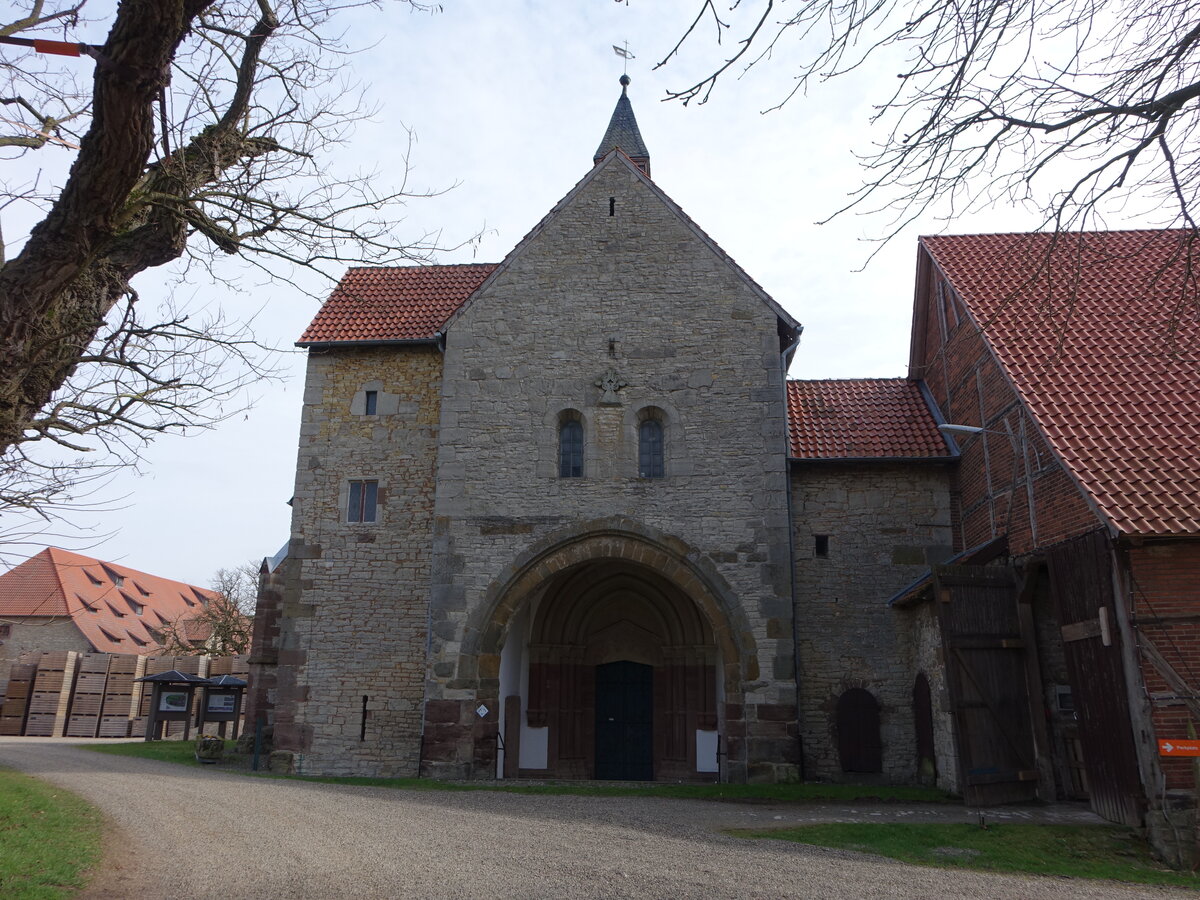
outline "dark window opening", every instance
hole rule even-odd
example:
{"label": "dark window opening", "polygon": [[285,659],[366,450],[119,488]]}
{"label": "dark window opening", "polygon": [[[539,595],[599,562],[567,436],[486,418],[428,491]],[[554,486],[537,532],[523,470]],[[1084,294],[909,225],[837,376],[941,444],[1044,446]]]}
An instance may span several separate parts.
{"label": "dark window opening", "polygon": [[609,216],[611,217],[615,215],[615,197],[609,197]]}
{"label": "dark window opening", "polygon": [[814,535],[814,553],[817,558],[827,558],[829,555],[829,535]]}
{"label": "dark window opening", "polygon": [[376,506],[378,482],[373,480],[350,481],[347,521],[353,523],[370,523],[376,521]]}
{"label": "dark window opening", "polygon": [[655,419],[646,419],[639,427],[639,476],[643,478],[660,478],[664,476],[664,447],[662,423]]}
{"label": "dark window opening", "polygon": [[11,633],[11,624],[4,623],[6,624],[0,624],[0,638],[6,638],[10,637]]}
{"label": "dark window opening", "polygon": [[561,478],[583,478],[583,429],[580,421],[572,419],[561,423],[559,434],[559,474]]}
{"label": "dark window opening", "polygon": [[378,391],[365,391],[365,415],[377,415],[377,407]]}

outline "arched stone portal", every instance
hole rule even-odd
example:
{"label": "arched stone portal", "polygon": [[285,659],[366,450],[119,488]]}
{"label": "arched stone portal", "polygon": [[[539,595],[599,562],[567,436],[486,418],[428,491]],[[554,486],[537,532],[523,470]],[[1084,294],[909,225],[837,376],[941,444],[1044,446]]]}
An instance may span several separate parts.
{"label": "arched stone portal", "polygon": [[544,728],[545,750],[523,754],[520,769],[563,778],[669,779],[714,778],[717,772],[717,650],[710,625],[692,600],[674,584],[648,567],[622,560],[601,560],[585,563],[553,576],[539,593],[527,628],[510,629],[504,657],[521,654],[521,683],[505,678],[503,659],[501,693],[523,686],[521,722],[506,721],[506,732],[519,725],[525,735]]}
{"label": "arched stone portal", "polygon": [[[475,704],[499,711],[489,736],[486,722],[477,722],[473,743],[474,772],[482,775],[489,762],[503,778],[520,774],[571,778],[628,777],[606,747],[645,739],[649,744],[654,779],[745,779],[743,684],[758,677],[758,660],[747,617],[714,567],[680,541],[621,523],[619,530],[607,521],[570,534],[553,535],[527,551],[492,584],[485,603],[469,614],[459,655],[457,689],[474,687]],[[649,716],[649,737],[637,738],[637,722],[621,722],[624,707],[630,719]],[[638,667],[650,670],[644,688],[636,687]],[[628,729],[614,739],[608,722]]]}

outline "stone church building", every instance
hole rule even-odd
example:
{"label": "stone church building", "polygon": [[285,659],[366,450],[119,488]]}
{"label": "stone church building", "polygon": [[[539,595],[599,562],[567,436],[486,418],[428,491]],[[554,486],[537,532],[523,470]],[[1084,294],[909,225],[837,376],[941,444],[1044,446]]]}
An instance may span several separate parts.
{"label": "stone church building", "polygon": [[837,780],[937,784],[978,805],[1028,799],[1083,798],[1109,820],[1143,826],[1167,856],[1188,848],[1197,796],[1191,759],[1171,757],[1200,721],[1200,696],[1189,675],[1200,668],[1200,358],[1200,322],[1179,317],[1180,297],[1194,296],[1191,236],[1171,231],[937,237],[920,240],[907,378],[797,381],[786,377],[802,328],[651,179],[651,161],[624,88],[590,169],[499,264],[351,269],[299,341],[309,355],[289,544],[266,570],[259,599],[248,713],[273,725],[278,761],[303,774],[721,781]]}
{"label": "stone church building", "polygon": [[922,612],[898,617],[886,600],[952,552],[948,446],[920,383],[897,378],[797,383],[786,378],[802,327],[657,186],[622,78],[622,93],[589,171],[499,264],[351,269],[299,341],[309,354],[290,542],[260,601],[254,703],[273,718],[275,742],[303,773],[746,781],[858,775],[892,781],[934,780],[954,786],[954,761],[933,646],[921,628]]}

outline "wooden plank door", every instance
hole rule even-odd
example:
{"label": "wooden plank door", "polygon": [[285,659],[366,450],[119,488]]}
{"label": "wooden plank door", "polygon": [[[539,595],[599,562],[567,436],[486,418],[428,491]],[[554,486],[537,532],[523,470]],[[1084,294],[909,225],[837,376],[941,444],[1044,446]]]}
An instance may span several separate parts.
{"label": "wooden plank door", "polygon": [[1037,797],[1038,771],[1026,671],[1025,653],[1035,652],[1022,633],[1014,576],[1009,568],[968,566],[939,566],[934,568],[935,588],[951,707],[955,719],[964,801],[969,805],[990,805],[1032,800]]}
{"label": "wooden plank door", "polygon": [[1061,630],[1092,809],[1107,820],[1133,826],[1141,825],[1144,802],[1138,768],[1121,647],[1121,638],[1114,613],[1111,547],[1106,533],[1097,531],[1047,549],[1047,559],[1058,620]]}

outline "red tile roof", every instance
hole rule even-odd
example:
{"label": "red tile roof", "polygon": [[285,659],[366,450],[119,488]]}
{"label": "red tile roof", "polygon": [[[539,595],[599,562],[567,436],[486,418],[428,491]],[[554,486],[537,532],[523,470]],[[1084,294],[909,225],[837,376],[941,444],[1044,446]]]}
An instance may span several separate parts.
{"label": "red tile roof", "polygon": [[920,240],[963,301],[1052,447],[1119,532],[1143,535],[1200,534],[1200,322],[1196,278],[1200,268],[1199,247],[1181,231],[1128,231],[1055,236],[1011,234],[926,237]]}
{"label": "red tile roof", "polygon": [[147,654],[160,648],[149,630],[178,619],[193,616],[201,610],[199,599],[215,600],[215,592],[55,548],[48,548],[0,576],[0,618],[37,616],[70,617],[97,652]]}
{"label": "red tile roof", "polygon": [[951,455],[917,384],[902,378],[870,379],[791,381],[787,383],[791,456],[803,459],[829,459],[943,458]]}
{"label": "red tile roof", "polygon": [[432,340],[449,318],[497,267],[495,263],[377,268],[353,268],[348,270],[300,339],[297,345],[349,342],[384,342]]}

